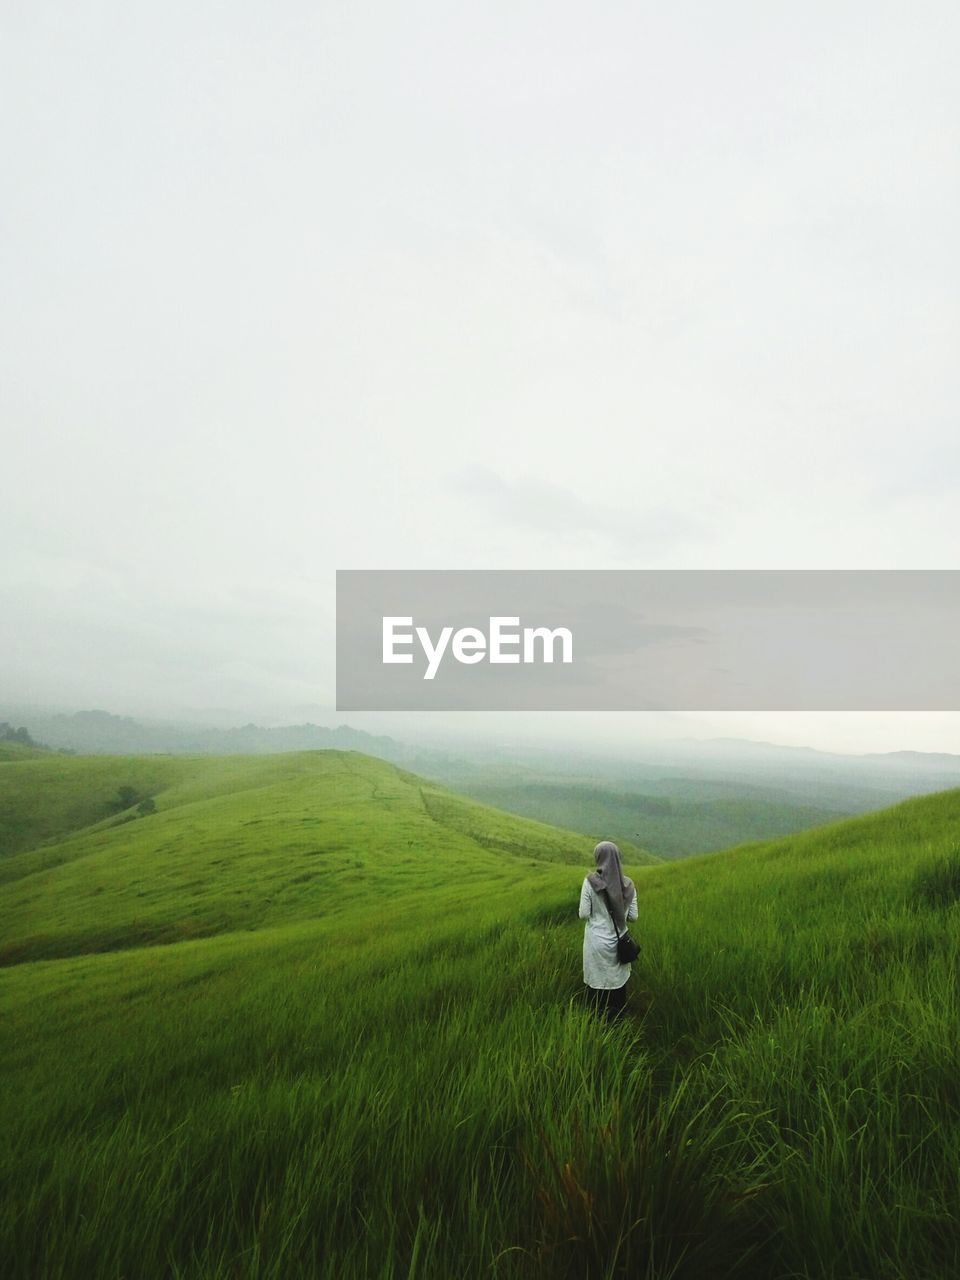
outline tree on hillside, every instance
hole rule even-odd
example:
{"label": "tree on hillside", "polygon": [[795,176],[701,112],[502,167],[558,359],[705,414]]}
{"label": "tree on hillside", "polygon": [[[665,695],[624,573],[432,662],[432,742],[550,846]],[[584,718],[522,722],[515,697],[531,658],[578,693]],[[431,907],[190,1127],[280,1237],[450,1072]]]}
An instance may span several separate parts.
{"label": "tree on hillside", "polygon": [[138,790],[133,786],[126,784],[118,787],[115,796],[107,801],[105,806],[108,813],[118,813],[130,808],[143,798]]}
{"label": "tree on hillside", "polygon": [[105,807],[107,812],[111,814],[123,812],[136,806],[136,816],[148,816],[156,811],[156,806],[154,798],[148,794],[143,793],[132,785],[125,784],[118,787],[115,796],[107,801]]}
{"label": "tree on hillside", "polygon": [[32,738],[27,729],[24,727],[15,728],[7,722],[0,722],[0,741],[7,741],[16,742],[24,746],[35,747],[40,746]]}

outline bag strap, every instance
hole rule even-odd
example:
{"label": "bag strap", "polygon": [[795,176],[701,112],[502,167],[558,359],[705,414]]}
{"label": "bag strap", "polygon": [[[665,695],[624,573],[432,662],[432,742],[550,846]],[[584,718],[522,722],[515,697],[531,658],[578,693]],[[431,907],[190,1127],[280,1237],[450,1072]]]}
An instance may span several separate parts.
{"label": "bag strap", "polygon": [[605,903],[613,925],[618,942],[621,936],[617,927],[615,918],[612,911],[606,888],[603,892]]}

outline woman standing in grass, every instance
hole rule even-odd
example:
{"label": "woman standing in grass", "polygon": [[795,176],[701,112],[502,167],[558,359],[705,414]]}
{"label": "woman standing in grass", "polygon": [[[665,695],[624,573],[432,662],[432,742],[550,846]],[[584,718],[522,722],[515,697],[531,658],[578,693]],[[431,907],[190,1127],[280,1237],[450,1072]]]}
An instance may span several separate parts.
{"label": "woman standing in grass", "polygon": [[637,920],[638,913],[636,889],[632,880],[624,876],[619,848],[609,840],[596,844],[594,855],[597,869],[584,878],[580,896],[579,917],[586,921],[583,948],[583,973],[588,999],[594,1008],[612,1020],[622,1012],[626,998],[626,984],[631,972],[631,964],[618,961],[617,937],[626,930],[628,920]]}

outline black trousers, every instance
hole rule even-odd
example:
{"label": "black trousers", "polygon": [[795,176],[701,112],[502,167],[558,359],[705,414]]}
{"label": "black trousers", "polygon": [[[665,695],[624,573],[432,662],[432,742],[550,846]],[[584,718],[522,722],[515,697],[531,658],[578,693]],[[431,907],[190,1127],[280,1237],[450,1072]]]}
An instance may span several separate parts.
{"label": "black trousers", "polygon": [[623,1012],[626,1001],[626,983],[619,988],[611,989],[599,989],[586,987],[586,993],[588,1004],[599,1014],[603,1014],[609,1021],[613,1021]]}

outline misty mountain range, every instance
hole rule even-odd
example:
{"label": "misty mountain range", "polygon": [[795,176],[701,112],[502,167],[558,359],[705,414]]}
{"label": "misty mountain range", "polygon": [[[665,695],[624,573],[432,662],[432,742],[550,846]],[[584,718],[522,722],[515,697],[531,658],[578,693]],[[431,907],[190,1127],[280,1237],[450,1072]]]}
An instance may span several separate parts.
{"label": "misty mountain range", "polygon": [[174,721],[143,721],[97,709],[67,713],[0,707],[0,716],[26,729],[33,740],[54,749],[86,753],[134,754],[155,753],[253,754],[330,748],[361,751],[434,779],[476,799],[519,814],[584,832],[640,844],[661,857],[675,857],[809,828],[845,815],[881,808],[907,797],[960,786],[960,755],[906,751],[855,756],[732,738],[637,743],[635,749],[605,756],[549,746],[463,741],[450,748],[408,743],[341,724],[334,727],[309,723],[270,728],[251,723],[225,729]]}

